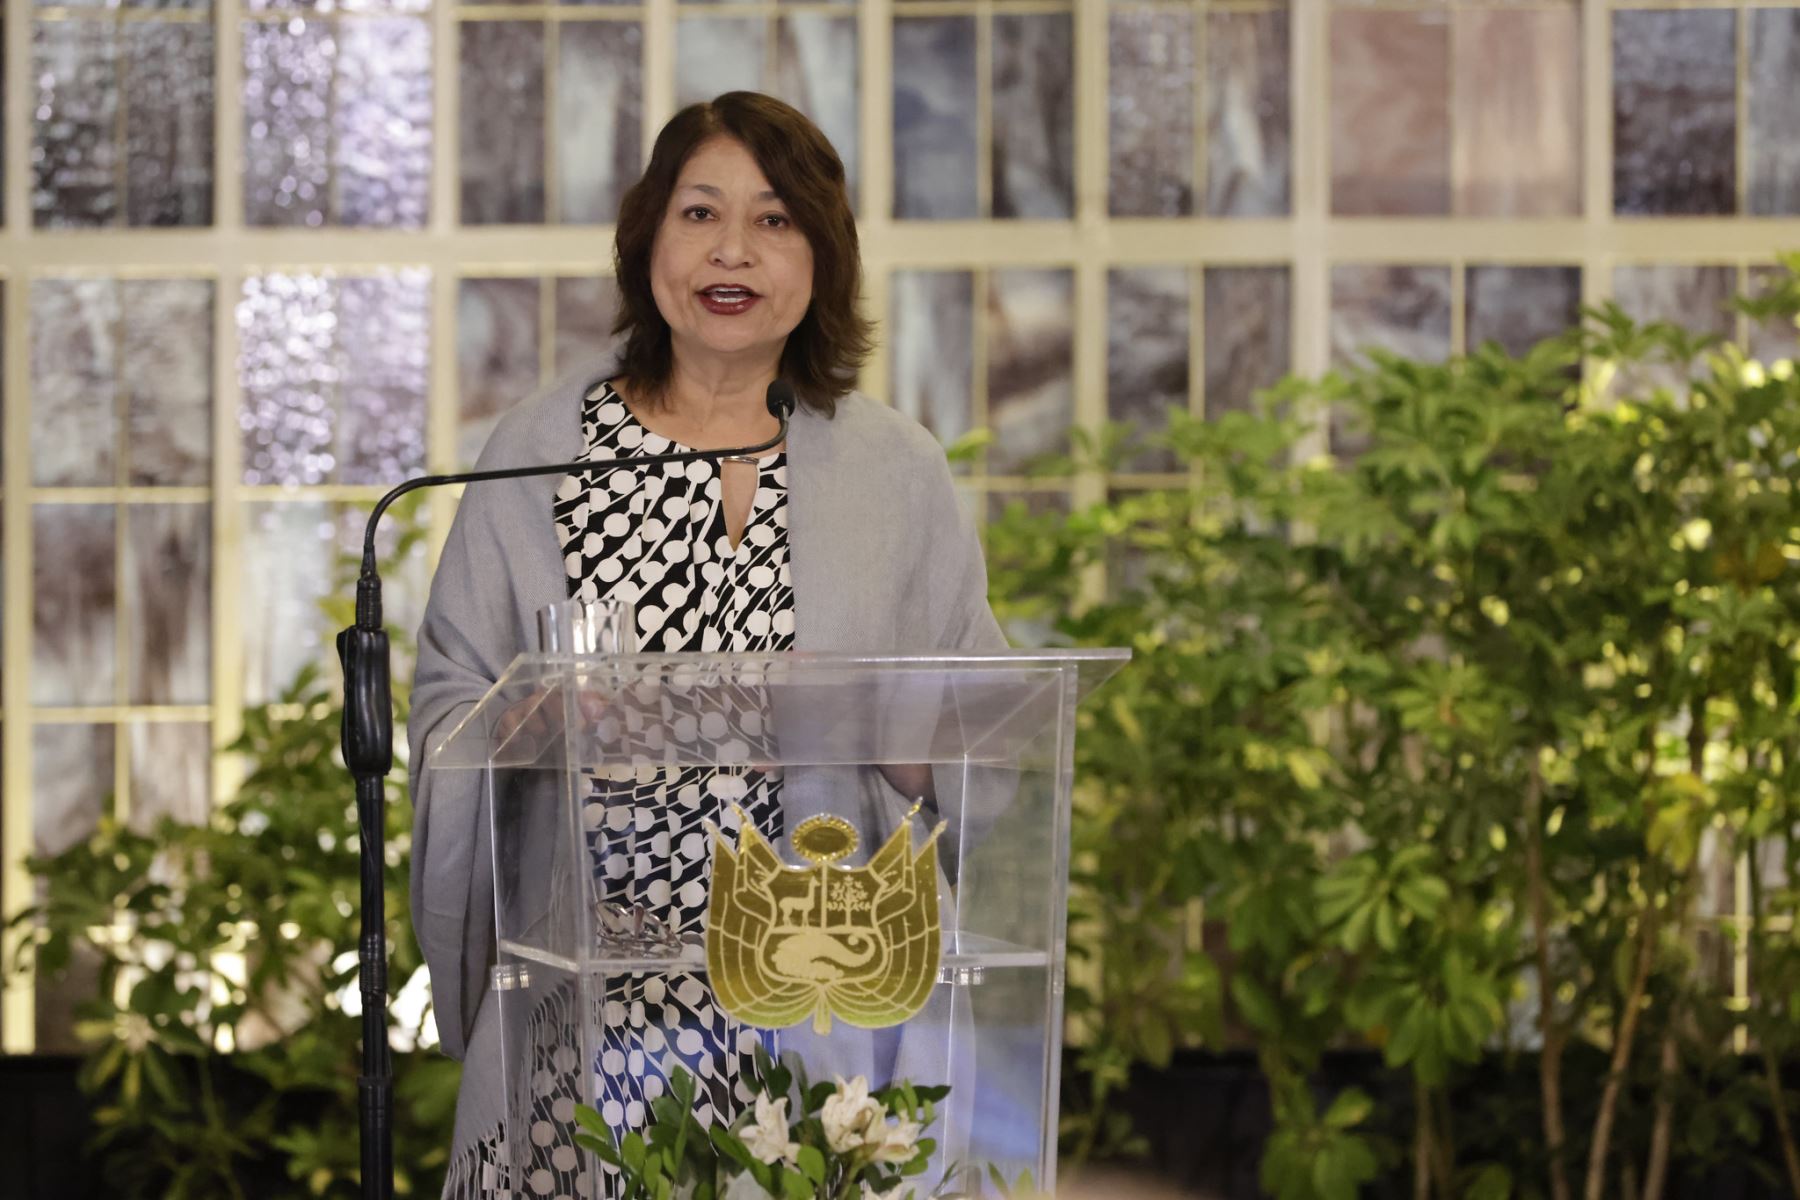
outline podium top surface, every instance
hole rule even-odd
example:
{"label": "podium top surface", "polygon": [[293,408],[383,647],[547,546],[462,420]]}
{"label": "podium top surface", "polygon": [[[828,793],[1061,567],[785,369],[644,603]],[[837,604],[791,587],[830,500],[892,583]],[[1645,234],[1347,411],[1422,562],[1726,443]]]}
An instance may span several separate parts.
{"label": "podium top surface", "polygon": [[[1003,761],[1038,743],[1072,714],[1072,708],[1130,660],[1127,648],[1017,650],[930,655],[818,653],[575,655],[530,653],[517,656],[489,691],[428,754],[427,765],[436,769],[593,767],[645,761],[687,765],[719,764],[742,754],[744,761],[808,763]],[[707,730],[728,729],[738,736],[720,739]]]}

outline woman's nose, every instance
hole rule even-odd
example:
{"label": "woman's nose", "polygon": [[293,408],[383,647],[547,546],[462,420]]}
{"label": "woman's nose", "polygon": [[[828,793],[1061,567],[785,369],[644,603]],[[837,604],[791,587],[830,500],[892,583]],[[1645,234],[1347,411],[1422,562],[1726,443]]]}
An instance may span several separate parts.
{"label": "woman's nose", "polygon": [[710,256],[713,264],[722,268],[735,268],[749,265],[749,240],[745,232],[734,224],[720,222],[717,227],[718,231]]}

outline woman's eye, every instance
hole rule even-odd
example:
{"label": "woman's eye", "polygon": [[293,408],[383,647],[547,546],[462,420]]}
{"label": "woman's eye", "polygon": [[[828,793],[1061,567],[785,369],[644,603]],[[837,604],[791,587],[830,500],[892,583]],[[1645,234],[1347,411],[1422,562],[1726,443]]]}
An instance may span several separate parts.
{"label": "woman's eye", "polygon": [[692,206],[685,210],[684,215],[690,219],[697,220],[704,219],[712,215],[712,210],[705,206]]}
{"label": "woman's eye", "polygon": [[779,214],[769,214],[763,218],[764,223],[773,228],[778,228],[785,227],[789,224],[789,220],[785,215]]}

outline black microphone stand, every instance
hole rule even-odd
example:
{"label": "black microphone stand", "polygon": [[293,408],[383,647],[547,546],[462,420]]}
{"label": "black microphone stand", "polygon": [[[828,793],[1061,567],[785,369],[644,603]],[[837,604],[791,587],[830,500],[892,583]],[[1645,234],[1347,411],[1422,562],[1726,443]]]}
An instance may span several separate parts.
{"label": "black microphone stand", "polygon": [[377,524],[389,506],[401,496],[424,487],[749,456],[773,449],[785,441],[795,400],[791,386],[779,380],[770,385],[765,403],[780,425],[775,437],[753,446],[426,476],[404,481],[377,502],[367,523],[357,593],[355,624],[337,634],[337,645],[345,686],[341,739],[343,756],[354,782],[360,837],[359,853],[361,898],[359,965],[362,1024],[361,1072],[358,1081],[362,1197],[366,1200],[393,1200],[392,1064],[387,1029],[387,953],[385,937],[385,780],[392,767],[393,719],[389,641],[382,625],[381,588],[375,546]]}

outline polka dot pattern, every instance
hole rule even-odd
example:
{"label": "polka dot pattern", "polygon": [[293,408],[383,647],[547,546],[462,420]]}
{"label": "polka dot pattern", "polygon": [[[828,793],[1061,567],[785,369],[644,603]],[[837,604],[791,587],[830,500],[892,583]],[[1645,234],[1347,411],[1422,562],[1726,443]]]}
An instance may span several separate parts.
{"label": "polka dot pattern", "polygon": [[[762,460],[746,528],[736,548],[727,535],[717,464],[706,462],[614,470],[564,478],[556,493],[553,514],[573,598],[629,598],[635,603],[640,647],[649,652],[781,651],[793,646],[794,620],[788,545],[786,459],[780,454]],[[686,974],[613,978],[601,1003],[602,1042],[581,1095],[574,1095],[577,1029],[568,1015],[533,1021],[534,1059],[523,1195],[586,1194],[571,1120],[576,1100],[594,1105],[617,1136],[644,1125],[649,1104],[667,1091],[670,1071],[682,1066],[697,1079],[695,1118],[727,1125],[745,1107],[745,1081],[758,1045],[776,1054],[775,1035],[742,1027],[719,1011],[703,978]],[[782,835],[779,776],[747,766],[597,773],[583,807],[582,824],[602,896],[645,905],[681,931],[702,929],[710,860],[703,824],[736,830],[735,803],[772,842]],[[609,461],[686,449],[642,427],[608,383],[601,383],[583,400],[584,460]],[[743,762],[762,733],[760,719],[739,728],[720,713],[705,713],[674,730],[678,738],[714,743],[721,763]],[[477,1146],[481,1170],[456,1172],[480,1186],[455,1200],[501,1200],[512,1167],[497,1129]],[[606,1167],[601,1195],[620,1195],[618,1175]]]}

